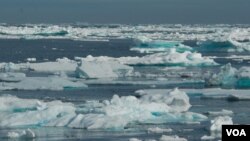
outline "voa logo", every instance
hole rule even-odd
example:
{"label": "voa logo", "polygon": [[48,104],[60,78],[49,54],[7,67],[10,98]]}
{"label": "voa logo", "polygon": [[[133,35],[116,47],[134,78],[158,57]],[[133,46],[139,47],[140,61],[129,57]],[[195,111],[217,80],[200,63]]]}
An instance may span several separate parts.
{"label": "voa logo", "polygon": [[238,130],[240,129],[226,129],[226,131],[228,136],[234,135],[232,136],[246,136],[246,133],[244,129]]}

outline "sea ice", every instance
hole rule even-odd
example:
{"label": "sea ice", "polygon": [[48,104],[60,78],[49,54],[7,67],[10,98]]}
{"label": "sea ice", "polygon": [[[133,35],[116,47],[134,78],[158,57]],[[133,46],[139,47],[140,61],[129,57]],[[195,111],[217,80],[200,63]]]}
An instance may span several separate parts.
{"label": "sea ice", "polygon": [[208,114],[214,116],[229,116],[233,114],[233,111],[223,109],[220,111],[208,111]]}
{"label": "sea ice", "polygon": [[[68,78],[61,77],[57,76],[51,76],[47,77],[25,77],[18,79],[16,78],[12,80],[19,80],[16,82],[0,82],[0,90],[11,90],[15,89],[20,90],[62,90],[70,88],[85,88],[88,86],[84,84],[84,83],[80,81],[75,81],[77,82],[72,81]],[[9,78],[8,78],[9,80],[11,79]]]}
{"label": "sea ice", "polygon": [[153,128],[149,128],[147,129],[148,133],[161,133],[168,132],[172,132],[173,130],[169,128],[168,129],[158,128],[160,127],[157,127]]}
{"label": "sea ice", "polygon": [[232,125],[233,123],[232,118],[228,116],[220,116],[218,117],[217,117],[213,120],[211,120],[210,135],[211,136],[206,136],[206,135],[201,138],[202,140],[206,140],[218,138],[221,138],[222,126],[223,125]]}
{"label": "sea ice", "polygon": [[226,64],[220,68],[220,72],[216,74],[217,73],[210,73],[210,72],[206,74],[204,78],[205,80],[206,85],[219,86],[233,87],[240,88],[249,88],[250,86],[250,67],[241,67],[241,68],[237,70],[237,69],[232,67],[231,64]]}
{"label": "sea ice", "polygon": [[36,137],[35,132],[28,128],[29,129],[24,130],[20,132],[8,132],[7,137],[12,139],[17,138],[27,139],[30,138],[35,138]]}
{"label": "sea ice", "polygon": [[177,52],[175,48],[171,48],[169,52],[157,53],[148,55],[141,57],[125,57],[115,58],[104,56],[97,57],[89,56],[85,57],[87,58],[82,58],[82,59],[87,61],[91,61],[95,60],[95,61],[99,60],[99,61],[103,60],[108,61],[117,61],[123,64],[132,65],[163,65],[190,66],[210,66],[219,65],[211,59],[206,57],[201,57],[203,56],[199,53],[193,52],[195,53],[189,52],[191,51],[186,51],[182,53]]}
{"label": "sea ice", "polygon": [[171,48],[175,48],[177,52],[192,51],[193,49],[191,47],[181,44],[181,42],[175,41],[156,40],[153,40],[148,38],[144,36],[142,37],[138,37],[135,39],[134,40],[136,44],[137,45],[129,50],[133,51],[137,51],[141,53],[150,53],[161,52],[165,52],[170,51]]}
{"label": "sea ice", "polygon": [[118,95],[114,95],[112,99],[101,102],[95,102],[91,105],[85,106],[81,108],[69,103],[64,103],[60,101],[45,102],[34,99],[22,99],[12,96],[0,96],[0,110],[2,114],[0,116],[0,126],[3,127],[30,126],[62,126],[75,128],[96,129],[117,129],[122,130],[130,123],[151,123],[182,122],[196,122],[206,120],[206,116],[196,113],[188,112],[190,105],[187,95],[183,92],[176,89],[166,94],[162,95],[149,96],[145,95],[141,98],[137,98],[134,96],[127,96],[119,97]]}
{"label": "sea ice", "polygon": [[178,136],[177,135],[173,136],[162,135],[160,139],[158,140],[161,141],[187,141],[187,139],[183,138],[182,138]]}
{"label": "sea ice", "polygon": [[131,138],[127,141],[142,141],[142,140],[135,138]]}
{"label": "sea ice", "polygon": [[[234,100],[250,100],[249,90],[245,89],[230,89],[212,88],[209,88],[205,89],[181,89],[181,91],[184,91],[191,96],[191,95],[195,95],[199,96],[203,98],[223,99]],[[168,93],[172,90],[170,89],[144,89],[142,90],[137,90],[135,93],[135,95],[141,96],[144,95],[148,95],[161,94]]]}
{"label": "sea ice", "polygon": [[26,78],[26,75],[23,73],[18,73],[10,72],[6,72],[4,73],[0,73],[0,81],[3,82],[18,82]]}
{"label": "sea ice", "polygon": [[82,60],[80,64],[82,64],[76,68],[76,74],[78,77],[85,78],[116,78],[121,77],[128,76],[133,73],[133,67],[132,67],[118,63],[120,62],[114,61],[86,61]]}

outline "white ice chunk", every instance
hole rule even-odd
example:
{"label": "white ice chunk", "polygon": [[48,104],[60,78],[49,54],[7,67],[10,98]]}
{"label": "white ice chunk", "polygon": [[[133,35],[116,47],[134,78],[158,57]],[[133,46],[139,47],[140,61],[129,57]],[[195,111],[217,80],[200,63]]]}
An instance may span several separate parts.
{"label": "white ice chunk", "polygon": [[160,139],[158,140],[161,141],[187,141],[187,139],[183,138],[182,138],[178,136],[177,135],[173,136],[162,135]]}
{"label": "white ice chunk", "polygon": [[76,73],[78,77],[89,78],[116,78],[125,76],[131,74],[133,71],[133,67],[132,67],[125,65],[122,64],[116,61],[83,61],[82,59],[81,64],[76,70]]}
{"label": "white ice chunk", "polygon": [[231,44],[235,46],[237,51],[250,51],[250,42],[240,42],[237,40],[243,40],[239,38],[245,37],[243,39],[246,37],[248,37],[249,40],[249,32],[246,30],[238,29],[233,31],[232,31],[228,39],[228,40]]}
{"label": "white ice chunk", "polygon": [[226,116],[227,115],[228,116],[233,114],[233,111],[223,109],[220,111],[209,111],[208,114],[214,116]]}
{"label": "white ice chunk", "polygon": [[146,95],[140,98],[133,96],[125,96],[119,97],[118,95],[114,95],[112,99],[99,102],[88,103],[82,108],[77,109],[76,106],[70,103],[64,103],[60,101],[45,102],[33,99],[22,99],[11,96],[0,96],[0,112],[4,114],[0,114],[0,126],[3,127],[30,126],[62,126],[75,128],[96,129],[124,129],[129,123],[156,123],[179,122],[183,123],[186,122],[197,122],[208,119],[206,116],[196,113],[188,112],[190,105],[187,95],[183,92],[176,89],[166,94],[147,97]]}
{"label": "white ice chunk", "polygon": [[234,86],[242,88],[249,88],[250,86],[250,67],[242,67],[238,70],[232,67],[230,63],[225,65],[220,68],[220,72],[218,74],[214,73],[209,73],[205,75],[205,81],[207,85],[218,86],[229,86],[234,87]]}
{"label": "white ice chunk", "polygon": [[159,53],[148,55],[141,57],[125,57],[115,58],[104,56],[97,57],[89,56],[85,58],[82,58],[82,59],[87,61],[91,61],[96,60],[94,61],[100,60],[113,61],[117,61],[123,64],[134,65],[171,65],[190,66],[203,66],[218,65],[214,60],[206,57],[201,57],[203,56],[199,53],[193,52],[195,53],[189,52],[191,51],[186,51],[182,53],[177,52],[175,48],[171,48],[169,52]]}
{"label": "white ice chunk", "polygon": [[67,78],[55,76],[50,76],[52,77],[26,77],[21,80],[21,81],[14,83],[11,82],[11,83],[0,82],[0,90],[8,90],[12,89],[25,90],[61,90],[69,88],[84,88],[88,86],[83,83],[84,82],[74,82],[70,80]]}
{"label": "white ice chunk", "polygon": [[238,71],[237,76],[240,78],[249,78],[250,80],[250,67],[241,67]]}
{"label": "white ice chunk", "polygon": [[29,62],[36,62],[36,58],[27,58],[26,60]]}
{"label": "white ice chunk", "polygon": [[206,135],[201,138],[203,140],[205,140],[217,138],[221,138],[222,126],[223,125],[232,125],[233,123],[232,118],[228,116],[220,116],[218,117],[217,117],[213,120],[211,120],[210,135],[211,136],[206,136]]}
{"label": "white ice chunk", "polygon": [[[250,100],[249,90],[245,89],[230,89],[212,88],[209,88],[205,89],[181,89],[181,91],[185,91],[187,93],[191,95],[194,94],[198,94],[201,96],[199,97],[207,98],[222,99],[239,100]],[[144,89],[142,90],[137,90],[135,93],[135,94],[140,96],[144,95],[148,95],[161,94],[168,93],[172,90],[170,89]]]}
{"label": "white ice chunk", "polygon": [[69,58],[63,57],[65,58],[59,58],[54,62],[49,62],[35,63],[31,63],[27,64],[27,67],[32,70],[39,72],[62,72],[60,71],[69,72],[74,72],[74,71],[77,66],[77,62],[73,60],[67,59]]}
{"label": "white ice chunk", "polygon": [[157,127],[153,128],[149,128],[147,129],[148,133],[159,133],[172,132],[173,130],[169,128],[165,129]]}
{"label": "white ice chunk", "polygon": [[23,73],[17,73],[8,72],[4,73],[0,73],[0,81],[9,82],[18,82],[24,79],[25,79],[26,75]]}
{"label": "white ice chunk", "polygon": [[142,141],[142,140],[135,138],[130,138],[129,141]]}
{"label": "white ice chunk", "polygon": [[237,80],[235,76],[236,76],[237,72],[237,69],[233,68],[230,63],[223,66],[220,68],[220,72],[217,74],[207,74],[207,76],[205,76],[205,80],[207,85],[217,86],[218,85],[223,85],[228,86],[235,85],[236,80]]}
{"label": "white ice chunk", "polygon": [[189,98],[184,91],[181,91],[176,88],[177,89],[175,89],[164,95],[160,94],[150,95],[146,95],[142,96],[143,101],[157,102],[161,102],[167,104],[167,105],[172,108],[170,109],[176,112],[183,112],[188,111],[188,110],[191,106],[191,104],[189,102]]}
{"label": "white ice chunk", "polygon": [[16,138],[23,138],[21,139],[35,138],[36,136],[34,132],[35,131],[30,130],[32,129],[26,129],[28,130],[24,130],[21,132],[8,132],[7,137],[9,138],[13,138],[11,139]]}
{"label": "white ice chunk", "polygon": [[[3,127],[7,127],[28,126],[66,126],[71,119],[76,116],[75,112],[75,108],[73,104],[69,103],[63,103],[59,101],[55,101],[44,103],[46,102],[35,100],[37,99],[22,99],[12,96],[2,96],[1,95],[0,100],[1,105],[0,110],[2,114],[0,116],[0,126]],[[26,132],[29,133],[30,135],[30,132]]]}
{"label": "white ice chunk", "polygon": [[191,105],[190,106],[189,100],[185,93],[176,89],[167,94],[151,96],[144,96],[139,99],[133,96],[126,96],[120,97],[116,95],[109,101],[105,101],[103,106],[99,110],[103,111],[102,114],[97,114],[79,115],[68,125],[71,127],[92,129],[103,128],[124,128],[127,124],[132,122],[147,123],[156,123],[175,122],[194,121],[198,121],[206,119],[206,117],[200,114],[192,113],[187,111]]}

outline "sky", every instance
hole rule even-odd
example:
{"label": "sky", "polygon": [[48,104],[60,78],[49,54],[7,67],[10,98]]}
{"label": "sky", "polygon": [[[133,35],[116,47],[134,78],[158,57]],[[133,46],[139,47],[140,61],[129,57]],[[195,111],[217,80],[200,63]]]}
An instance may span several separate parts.
{"label": "sky", "polygon": [[107,24],[113,23],[116,24],[186,24],[250,24],[250,0],[0,0],[0,23],[20,24],[29,23],[49,23],[53,24],[64,23],[84,23]]}

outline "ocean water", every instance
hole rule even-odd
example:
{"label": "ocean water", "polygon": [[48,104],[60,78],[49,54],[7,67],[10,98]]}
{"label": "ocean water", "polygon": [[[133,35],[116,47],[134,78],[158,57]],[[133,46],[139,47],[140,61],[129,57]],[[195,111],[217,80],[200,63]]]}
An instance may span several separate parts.
{"label": "ocean water", "polygon": [[[203,135],[210,135],[211,120],[220,115],[207,114],[209,111],[216,112],[226,109],[234,112],[230,116],[235,124],[249,124],[250,111],[249,107],[250,79],[250,69],[242,69],[242,67],[249,67],[250,59],[250,25],[244,25],[31,25],[16,25],[0,24],[0,68],[1,72],[0,79],[0,98],[1,103],[0,114],[0,140],[61,141],[91,141],[127,141],[131,138],[137,138],[141,140],[160,139],[162,135],[177,135],[190,141],[199,141]],[[181,112],[165,112],[164,106],[152,109],[143,103],[165,105],[160,99],[142,100],[136,91],[141,90],[148,91],[149,95],[166,94],[175,87],[188,94],[191,107]],[[10,132],[20,133],[29,128],[34,132],[36,137],[32,138],[25,136],[18,137],[8,136]],[[73,128],[68,125],[75,119],[75,115],[85,115],[96,114],[92,120],[82,118]],[[59,114],[54,117],[53,112],[44,113],[44,117],[39,114],[50,109],[49,104],[58,100],[62,102],[61,106],[51,104]],[[173,132],[157,133],[150,133],[147,129],[152,127],[171,128]],[[133,96],[138,103],[123,99],[117,100],[112,96],[116,94],[121,97]],[[77,64],[80,59],[83,78],[78,76]],[[51,82],[55,76],[63,79],[59,81],[67,81],[74,83],[63,83],[59,85],[58,81]],[[115,103],[111,110],[105,106],[106,100]],[[190,112],[201,115],[207,118],[197,117],[193,114],[185,115]],[[143,117],[149,116],[144,111],[151,111],[149,118],[143,121]],[[70,59],[57,63],[58,58],[66,58]],[[176,105],[185,108],[185,103],[176,103]],[[132,68],[133,72],[128,74],[123,72]],[[18,73],[26,74],[24,77],[17,76]],[[89,124],[94,124],[97,128],[90,128]],[[217,75],[206,76],[209,72]],[[107,76],[111,74],[117,77],[111,78]],[[43,104],[33,104],[40,100]],[[84,88],[79,84],[87,84]],[[33,79],[41,80],[35,83]],[[67,119],[66,115],[73,116]],[[224,66],[230,63],[230,67]],[[14,75],[4,76],[11,73]],[[74,105],[69,107],[68,103]],[[125,121],[127,123],[119,125]],[[213,140],[221,139],[217,137]],[[50,63],[44,65],[44,62]],[[28,99],[32,101],[24,101]]]}

